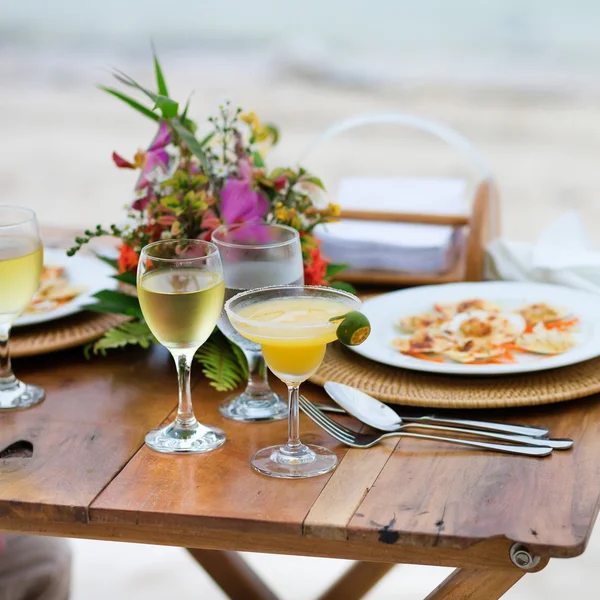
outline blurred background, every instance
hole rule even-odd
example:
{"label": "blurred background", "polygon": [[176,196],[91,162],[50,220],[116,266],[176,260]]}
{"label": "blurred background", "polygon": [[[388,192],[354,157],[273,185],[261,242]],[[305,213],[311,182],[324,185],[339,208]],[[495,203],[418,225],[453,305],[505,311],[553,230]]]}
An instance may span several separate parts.
{"label": "blurred background", "polygon": [[[190,115],[201,125],[224,97],[280,127],[282,136],[270,164],[294,163],[313,139],[333,122],[360,113],[385,110],[414,113],[446,123],[467,136],[490,162],[501,192],[503,232],[509,238],[532,240],[558,215],[568,209],[580,210],[591,233],[600,233],[598,146],[600,138],[600,6],[596,0],[420,0],[373,0],[351,3],[346,0],[253,0],[171,0],[167,2],[107,0],[98,3],[73,0],[2,0],[0,8],[0,202],[34,207],[43,223],[84,227],[121,220],[136,175],[113,167],[112,151],[128,156],[147,145],[154,133],[153,124],[95,87],[97,83],[112,85],[110,71],[116,66],[146,85],[152,82],[151,39],[159,53],[173,97],[183,102],[194,92]],[[205,600],[223,597],[182,550],[76,541],[75,600],[111,597],[151,599],[191,591]],[[456,168],[456,158],[430,139],[410,133],[378,131],[326,152],[312,168],[325,178],[337,170],[404,175],[445,174]],[[582,600],[599,597],[600,585],[593,572],[600,555],[598,535],[583,558],[555,563],[539,575],[529,577],[505,596],[508,600],[563,597],[567,593]],[[346,566],[344,562],[256,555],[250,559],[286,599],[309,599]],[[448,570],[402,566],[371,593],[370,598],[421,598]],[[292,579],[301,572],[312,572],[313,577]]]}

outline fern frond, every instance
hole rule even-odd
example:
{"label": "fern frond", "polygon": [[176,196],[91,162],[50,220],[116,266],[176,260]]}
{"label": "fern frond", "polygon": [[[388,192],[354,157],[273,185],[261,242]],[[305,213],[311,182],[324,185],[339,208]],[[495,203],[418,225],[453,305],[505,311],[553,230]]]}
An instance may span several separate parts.
{"label": "fern frond", "polygon": [[90,358],[90,353],[96,354],[106,355],[107,350],[119,348],[129,345],[138,345],[143,348],[148,348],[151,344],[157,341],[144,321],[130,321],[107,331],[99,340],[85,347],[84,351],[86,358]]}
{"label": "fern frond", "polygon": [[202,371],[209,380],[211,385],[218,391],[230,391],[247,379],[247,363],[241,351],[237,352],[234,347],[217,328],[196,354],[196,358],[202,366]]}

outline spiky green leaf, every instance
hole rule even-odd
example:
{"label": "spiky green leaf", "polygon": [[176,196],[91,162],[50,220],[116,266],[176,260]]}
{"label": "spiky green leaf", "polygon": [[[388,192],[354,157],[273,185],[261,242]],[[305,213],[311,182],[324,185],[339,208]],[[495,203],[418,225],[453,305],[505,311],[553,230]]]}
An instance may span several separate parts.
{"label": "spiky green leaf", "polygon": [[245,360],[241,363],[238,356],[229,342],[216,328],[211,336],[196,353],[196,358],[202,366],[202,370],[205,376],[210,380],[210,384],[218,391],[230,391],[234,389],[247,378],[247,366],[245,366]]}
{"label": "spiky green leaf", "polygon": [[108,350],[120,348],[130,345],[137,345],[147,349],[153,343],[157,343],[157,341],[144,321],[131,321],[109,330],[98,340],[84,349],[85,356],[89,358],[91,353],[105,355]]}
{"label": "spiky green leaf", "polygon": [[164,95],[158,95],[153,110],[159,109],[161,112],[164,119],[172,119],[177,117],[179,106],[177,102]]}
{"label": "spiky green leaf", "polygon": [[172,125],[173,127],[182,140],[188,147],[191,152],[199,159],[203,167],[206,172],[210,171],[210,166],[202,146],[191,132],[185,128],[179,119],[172,119]]}
{"label": "spiky green leaf", "polygon": [[157,87],[159,94],[168,97],[168,92],[167,87],[163,73],[155,50],[153,54]]}
{"label": "spiky green leaf", "polygon": [[99,85],[98,88],[108,93],[121,100],[145,116],[157,122],[159,121],[159,115],[155,113],[150,109],[144,106],[132,98],[114,89],[105,86]]}

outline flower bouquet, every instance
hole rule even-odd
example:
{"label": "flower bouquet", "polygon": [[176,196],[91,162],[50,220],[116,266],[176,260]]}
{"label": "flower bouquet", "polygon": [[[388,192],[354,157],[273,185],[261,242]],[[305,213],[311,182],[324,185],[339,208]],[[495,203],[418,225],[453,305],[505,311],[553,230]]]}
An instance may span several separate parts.
{"label": "flower bouquet", "polygon": [[[278,141],[278,131],[274,126],[262,123],[253,112],[244,113],[227,102],[220,104],[216,115],[208,118],[208,131],[197,137],[198,127],[188,116],[189,100],[184,107],[170,97],[158,58],[154,56],[157,92],[151,91],[119,70],[113,74],[120,83],[145,97],[152,104],[146,105],[114,88],[99,86],[157,124],[157,132],[146,151],[138,151],[130,161],[113,152],[113,159],[117,167],[139,171],[135,192],[123,224],[113,224],[106,228],[100,225],[75,239],[75,245],[67,252],[71,256],[93,238],[108,235],[120,239],[119,254],[116,260],[102,258],[117,270],[115,278],[126,286],[135,285],[137,266],[141,249],[147,244],[161,239],[186,238],[210,240],[212,231],[224,223],[258,222],[286,224],[299,231],[303,255],[305,283],[351,289],[348,284],[330,279],[345,267],[331,264],[320,253],[319,244],[311,233],[317,224],[333,220],[339,213],[339,207],[321,202],[324,188],[320,179],[301,168],[278,167],[270,170],[265,163],[266,152]],[[91,310],[124,314],[131,317],[129,321],[109,331],[85,351],[104,354],[109,349],[134,344],[146,347],[155,341],[144,321],[137,297],[129,290],[105,290],[96,294],[97,302],[87,307]],[[196,354],[205,374],[220,392],[232,389],[247,377],[247,362],[240,350],[216,330]]]}

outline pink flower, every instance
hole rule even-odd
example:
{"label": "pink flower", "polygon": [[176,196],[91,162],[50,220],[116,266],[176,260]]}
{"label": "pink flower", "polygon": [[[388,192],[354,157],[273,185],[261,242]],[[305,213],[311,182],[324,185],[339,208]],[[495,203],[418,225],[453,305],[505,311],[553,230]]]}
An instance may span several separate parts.
{"label": "pink flower", "polygon": [[261,193],[252,190],[251,186],[252,178],[252,168],[250,162],[246,159],[241,159],[239,165],[239,178],[228,178],[224,187],[221,193],[222,201],[222,214],[226,224],[231,224],[235,222],[241,222],[261,221],[268,210],[268,205],[267,201]]}
{"label": "pink flower", "polygon": [[[148,150],[144,153],[144,157],[141,175],[136,185],[135,189],[138,193],[149,187],[150,183],[148,176],[154,169],[159,169],[166,173],[169,161],[169,156],[165,149],[171,141],[169,129],[165,123],[161,123],[158,131]],[[147,193],[135,200],[132,205],[135,210],[144,210],[149,202],[151,194],[146,190]]]}

